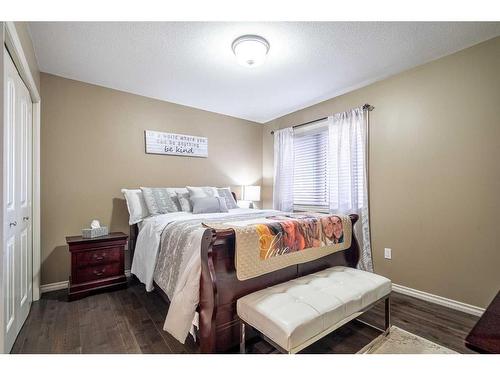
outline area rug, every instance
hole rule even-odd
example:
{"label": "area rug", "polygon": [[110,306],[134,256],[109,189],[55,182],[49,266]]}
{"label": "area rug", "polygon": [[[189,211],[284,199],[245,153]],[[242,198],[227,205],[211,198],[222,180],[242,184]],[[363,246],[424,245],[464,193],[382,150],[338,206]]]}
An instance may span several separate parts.
{"label": "area rug", "polygon": [[373,341],[358,352],[358,354],[459,354],[452,350],[421,337],[394,326],[392,326],[388,336],[380,336]]}

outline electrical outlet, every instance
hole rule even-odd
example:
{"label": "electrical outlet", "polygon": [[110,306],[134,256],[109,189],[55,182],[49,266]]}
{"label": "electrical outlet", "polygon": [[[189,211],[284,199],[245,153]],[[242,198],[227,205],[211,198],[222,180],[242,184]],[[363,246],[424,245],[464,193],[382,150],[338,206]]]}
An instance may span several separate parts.
{"label": "electrical outlet", "polygon": [[384,248],[384,257],[387,259],[392,259],[392,249],[390,248]]}

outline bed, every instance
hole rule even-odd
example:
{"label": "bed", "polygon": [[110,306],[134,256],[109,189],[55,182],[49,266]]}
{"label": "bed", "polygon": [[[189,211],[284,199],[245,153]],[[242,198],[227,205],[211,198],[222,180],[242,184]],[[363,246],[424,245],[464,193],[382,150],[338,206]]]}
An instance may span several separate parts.
{"label": "bed", "polygon": [[[237,299],[252,292],[333,266],[340,265],[356,267],[359,259],[359,248],[356,239],[352,234],[349,248],[305,263],[294,265],[243,281],[237,278],[235,264],[235,232],[231,229],[216,229],[208,227],[203,227],[200,232],[201,256],[201,271],[199,275],[199,293],[196,310],[197,314],[197,329],[192,331],[199,345],[201,353],[217,353],[226,352],[237,346],[239,342],[239,322],[236,312],[236,303]],[[151,227],[156,228],[156,242],[161,231],[161,241],[166,241],[164,228],[173,222],[178,225],[182,222],[187,223],[191,217],[184,214],[162,218],[156,218],[144,223],[131,225],[130,230],[129,248],[133,259],[132,270],[133,275],[139,274],[139,280],[146,283],[146,288],[160,294],[167,302],[171,302],[167,288],[160,282],[149,275],[149,278],[144,275],[149,272],[144,270],[159,261],[152,258],[149,247],[157,246],[146,233],[151,232]],[[229,213],[235,215],[243,215],[247,213],[265,215],[276,213],[276,211],[266,210],[239,209]],[[142,256],[143,260],[151,264],[141,270],[140,255],[135,251],[148,255],[148,259]],[[358,215],[348,215],[353,225],[358,219]]]}

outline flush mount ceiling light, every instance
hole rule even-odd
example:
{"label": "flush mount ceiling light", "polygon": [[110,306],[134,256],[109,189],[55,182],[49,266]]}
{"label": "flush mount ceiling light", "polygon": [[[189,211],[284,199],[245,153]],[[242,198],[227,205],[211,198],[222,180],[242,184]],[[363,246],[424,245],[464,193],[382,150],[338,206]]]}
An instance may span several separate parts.
{"label": "flush mount ceiling light", "polygon": [[237,59],[238,63],[244,66],[249,67],[255,67],[263,63],[268,52],[270,48],[269,42],[265,39],[257,35],[243,35],[234,40],[232,44],[232,49]]}

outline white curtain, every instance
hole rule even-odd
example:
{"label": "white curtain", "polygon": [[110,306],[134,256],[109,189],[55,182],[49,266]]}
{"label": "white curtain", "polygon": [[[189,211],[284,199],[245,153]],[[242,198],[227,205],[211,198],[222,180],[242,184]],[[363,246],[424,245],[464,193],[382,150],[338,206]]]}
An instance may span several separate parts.
{"label": "white curtain", "polygon": [[359,215],[359,219],[354,228],[360,247],[360,260],[358,266],[362,270],[373,271],[370,236],[368,197],[368,161],[367,157],[368,143],[368,112],[361,107],[334,115],[329,117],[329,144],[328,148],[329,162],[329,197],[330,213],[355,213]]}
{"label": "white curtain", "polygon": [[293,192],[294,170],[294,155],[293,128],[289,127],[284,129],[274,131],[274,178],[273,201],[273,208],[282,211],[293,211]]}

